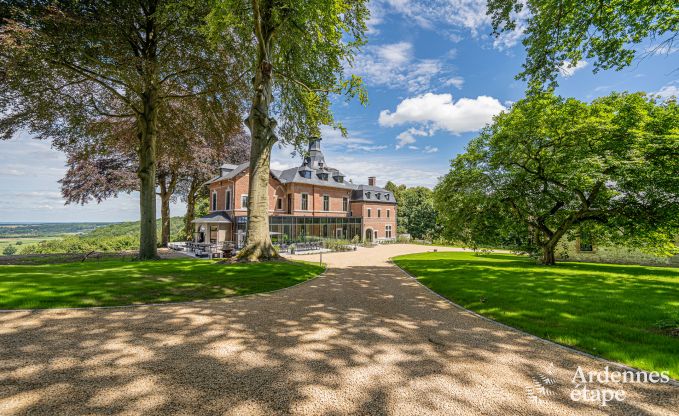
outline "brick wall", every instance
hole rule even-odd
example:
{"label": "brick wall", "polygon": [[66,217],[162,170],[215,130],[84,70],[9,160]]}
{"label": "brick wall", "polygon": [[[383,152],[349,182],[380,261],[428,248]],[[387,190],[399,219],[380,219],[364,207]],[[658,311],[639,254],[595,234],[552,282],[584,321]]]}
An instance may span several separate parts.
{"label": "brick wall", "polygon": [[[391,238],[396,238],[396,205],[394,204],[355,202],[351,204],[352,216],[363,216],[363,237],[365,237],[365,231],[372,228],[374,237],[374,231],[377,231],[377,238],[386,238],[386,231],[387,225],[391,225]],[[370,210],[370,217],[368,217],[368,210]]]}

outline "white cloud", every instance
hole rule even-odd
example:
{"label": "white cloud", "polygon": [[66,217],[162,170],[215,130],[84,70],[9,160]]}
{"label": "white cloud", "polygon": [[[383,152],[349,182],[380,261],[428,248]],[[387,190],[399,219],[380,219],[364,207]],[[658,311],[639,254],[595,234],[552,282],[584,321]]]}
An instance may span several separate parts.
{"label": "white cloud", "polygon": [[378,121],[381,126],[390,127],[411,123],[429,126],[435,129],[443,129],[455,134],[478,130],[491,121],[493,116],[506,109],[496,98],[485,96],[480,96],[474,99],[468,98],[461,98],[454,102],[451,94],[441,94],[427,93],[410,98],[406,98],[398,104],[395,111],[385,110],[381,111]]}
{"label": "white cloud", "polygon": [[434,153],[438,152],[439,149],[437,147],[429,146],[425,146],[424,150],[424,153]]}
{"label": "white cloud", "polygon": [[452,75],[450,69],[445,66],[441,59],[419,59],[415,57],[414,48],[410,42],[399,42],[394,44],[371,45],[365,48],[363,52],[357,56],[353,66],[356,73],[364,77],[366,83],[377,86],[385,86],[389,88],[403,88],[410,92],[420,92],[430,89],[433,84],[445,84],[446,80],[451,80],[452,84],[459,88],[463,82],[462,77]]}
{"label": "white cloud", "polygon": [[668,99],[672,97],[676,99],[679,98],[679,86],[677,85],[677,81],[675,81],[665,85],[659,90],[653,93],[653,94],[658,96],[663,99]]}
{"label": "white cloud", "polygon": [[[401,133],[397,136],[397,140],[396,149],[399,149],[407,145],[410,145],[416,142],[415,136],[427,136],[431,134],[425,130],[414,128],[409,128],[409,129]],[[411,149],[416,146],[409,146]]]}
{"label": "white cloud", "polygon": [[580,60],[574,66],[571,61],[566,61],[558,68],[559,72],[563,77],[567,78],[572,76],[578,71],[586,67],[589,63],[584,60]]}
{"label": "white cloud", "polygon": [[[328,166],[338,169],[347,176],[346,180],[357,184],[366,183],[369,176],[377,176],[379,186],[390,180],[396,183],[411,186],[434,186],[437,182],[438,178],[447,172],[447,160],[433,161],[428,157],[411,153],[405,153],[401,156],[383,155],[378,152],[369,154],[363,153],[348,153],[344,149],[337,147],[330,148],[321,143]],[[271,168],[281,170],[297,166],[301,163],[300,157],[291,157],[291,147],[280,148],[276,146],[272,154]]]}
{"label": "white cloud", "polygon": [[[370,4],[375,3],[382,13],[392,13],[399,14],[412,21],[424,28],[437,31],[437,33],[448,32],[447,36],[454,43],[459,42],[461,37],[456,29],[464,29],[469,31],[474,38],[489,33],[490,18],[486,13],[487,0],[432,0],[428,1],[408,0],[375,0]],[[493,40],[493,47],[502,50],[514,46],[520,39],[526,27],[526,20],[529,14],[528,8],[524,7],[519,14],[511,13],[517,22],[516,30],[503,34],[498,38]]]}
{"label": "white cloud", "polygon": [[463,88],[464,81],[463,77],[455,76],[451,78],[444,82],[444,85],[449,86],[453,86],[459,89]]}

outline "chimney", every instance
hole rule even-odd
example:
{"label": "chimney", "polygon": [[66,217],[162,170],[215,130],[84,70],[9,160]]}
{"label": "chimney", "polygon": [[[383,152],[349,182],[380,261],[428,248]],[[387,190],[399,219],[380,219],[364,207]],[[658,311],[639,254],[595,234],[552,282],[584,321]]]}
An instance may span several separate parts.
{"label": "chimney", "polygon": [[372,176],[368,178],[368,185],[371,186],[376,186],[376,177],[374,176]]}

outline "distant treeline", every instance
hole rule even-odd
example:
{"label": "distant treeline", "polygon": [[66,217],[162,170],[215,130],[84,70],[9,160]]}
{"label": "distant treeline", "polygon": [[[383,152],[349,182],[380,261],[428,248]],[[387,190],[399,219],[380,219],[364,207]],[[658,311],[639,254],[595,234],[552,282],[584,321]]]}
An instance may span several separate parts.
{"label": "distant treeline", "polygon": [[[116,252],[130,250],[137,250],[139,246],[139,238],[140,222],[113,223],[99,226],[77,235],[68,235],[63,238],[45,241],[34,244],[18,246],[17,254],[41,254],[64,253],[84,253],[92,251],[107,252]],[[183,227],[183,217],[172,217],[171,222],[171,235],[179,235]],[[160,220],[158,220],[158,232],[160,232]]]}
{"label": "distant treeline", "polygon": [[113,223],[47,223],[25,224],[15,223],[17,224],[4,223],[0,225],[0,238],[36,237],[49,237],[58,236],[66,234],[78,234],[90,232],[100,227],[109,225]]}

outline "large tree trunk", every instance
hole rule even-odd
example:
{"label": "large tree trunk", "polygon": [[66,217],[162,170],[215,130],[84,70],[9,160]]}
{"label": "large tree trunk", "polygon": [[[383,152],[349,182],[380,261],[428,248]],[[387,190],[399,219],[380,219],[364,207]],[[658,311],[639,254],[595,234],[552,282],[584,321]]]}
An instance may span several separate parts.
{"label": "large tree trunk", "polygon": [[191,182],[186,199],[187,207],[186,213],[184,219],[184,234],[186,239],[191,240],[193,239],[194,225],[192,222],[195,218],[195,206],[197,198],[197,194],[200,186],[199,182],[196,178],[192,178]]}
{"label": "large tree trunk", "polygon": [[157,259],[156,211],[156,151],[157,129],[156,123],[158,110],[157,105],[157,92],[154,88],[143,95],[143,113],[139,118],[139,169],[138,174],[140,181],[140,236],[139,259],[144,260]]}
{"label": "large tree trunk", "polygon": [[547,265],[554,265],[555,263],[555,253],[554,246],[548,244],[542,247],[543,251],[541,262],[542,264]]}
{"label": "large tree trunk", "polygon": [[159,182],[160,193],[161,203],[161,247],[167,247],[169,242],[171,229],[170,224],[170,201],[171,195],[168,191],[168,187],[163,177]]}
{"label": "large tree trunk", "polygon": [[272,98],[272,65],[264,59],[265,55],[260,52],[258,70],[254,80],[255,92],[249,116],[246,121],[252,137],[249,169],[248,220],[246,240],[246,245],[239,253],[240,260],[255,261],[267,260],[279,257],[271,242],[269,232],[268,205],[268,187],[270,171],[270,159],[272,146],[277,140],[274,131],[276,124],[275,120],[269,116],[269,109]]}
{"label": "large tree trunk", "polygon": [[161,204],[161,247],[167,247],[170,239],[171,227],[170,202],[176,188],[177,178],[177,174],[170,174],[170,179],[167,183],[167,175],[163,175],[158,181],[160,190]]}

